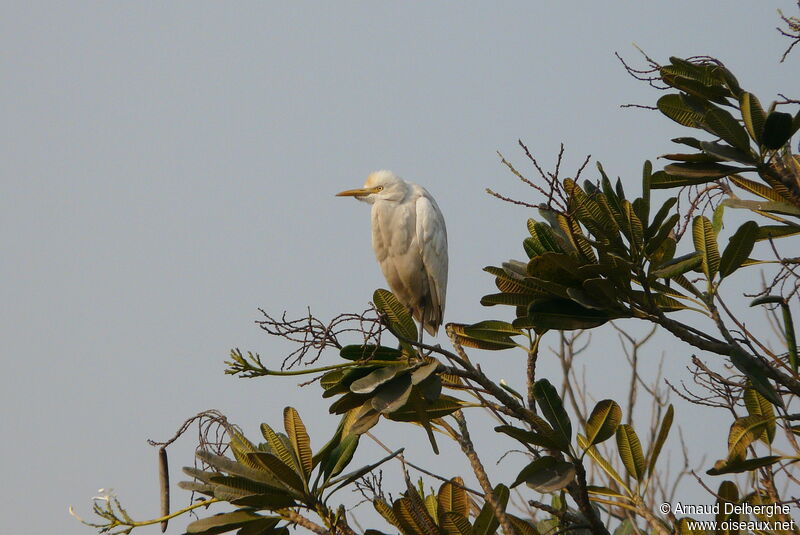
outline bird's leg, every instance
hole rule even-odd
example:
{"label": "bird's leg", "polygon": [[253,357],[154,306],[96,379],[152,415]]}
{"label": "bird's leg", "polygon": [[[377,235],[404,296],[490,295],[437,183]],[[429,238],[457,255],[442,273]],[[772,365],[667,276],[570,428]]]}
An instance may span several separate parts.
{"label": "bird's leg", "polygon": [[[418,333],[418,338],[417,343],[422,344],[424,332],[424,326],[422,321],[420,321]],[[420,352],[420,356],[422,353],[422,348],[420,347],[419,346],[418,351]]]}

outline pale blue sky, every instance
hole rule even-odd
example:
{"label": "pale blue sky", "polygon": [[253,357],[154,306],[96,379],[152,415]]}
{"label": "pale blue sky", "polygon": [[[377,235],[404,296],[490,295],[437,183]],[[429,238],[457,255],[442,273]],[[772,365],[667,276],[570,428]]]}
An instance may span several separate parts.
{"label": "pale blue sky", "polygon": [[[66,514],[69,504],[88,516],[89,499],[99,487],[113,487],[137,518],[157,514],[156,453],[144,440],[168,438],[184,418],[206,408],[218,408],[253,435],[262,420],[278,424],[283,405],[298,407],[319,447],[335,425],[315,385],[298,391],[295,380],[237,380],[221,373],[230,347],[259,351],[266,361],[278,363],[287,347],[264,336],[254,325],[258,308],[301,315],[308,304],[320,317],[364,309],[374,289],[384,284],[369,245],[368,208],[333,193],[360,185],[369,171],[385,167],[429,188],[446,216],[450,247],[450,276],[446,321],[472,322],[487,317],[508,318],[509,310],[483,309],[477,301],[495,287],[481,267],[520,255],[528,211],[502,204],[483,193],[486,186],[517,197],[533,198],[498,162],[497,149],[530,173],[515,142],[521,137],[548,167],[563,140],[567,146],[566,169],[573,169],[589,153],[637,192],[642,161],[672,150],[668,139],[685,132],[655,112],[619,109],[621,103],[653,103],[658,94],[626,76],[612,52],[638,62],[634,41],[656,59],[708,53],[726,61],[744,85],[766,100],[798,86],[797,53],[781,66],[777,62],[787,44],[776,32],[778,6],[791,12],[795,2],[399,2],[5,2],[0,19],[2,62],[0,152],[1,333],[4,372],[0,378],[3,530],[9,533],[91,534]],[[617,395],[622,359],[612,336],[597,333],[597,348],[584,361],[597,398]],[[385,434],[394,446],[411,437],[410,451],[421,464],[457,471],[462,464],[448,452],[432,460],[420,429],[407,427]],[[491,375],[516,383],[522,369],[521,355],[485,353],[477,357]],[[668,377],[679,380],[691,349],[674,344],[648,349],[648,366],[666,349]],[[180,480],[179,466],[191,463],[192,435],[171,452],[173,482]],[[502,452],[480,435],[476,438],[491,466]],[[679,404],[676,421],[689,426],[701,411]],[[559,381],[556,363],[543,358],[541,373]],[[365,444],[358,461],[374,460],[378,450]],[[504,463],[504,474],[515,474],[521,458]],[[173,491],[173,508],[186,503],[188,494]]]}

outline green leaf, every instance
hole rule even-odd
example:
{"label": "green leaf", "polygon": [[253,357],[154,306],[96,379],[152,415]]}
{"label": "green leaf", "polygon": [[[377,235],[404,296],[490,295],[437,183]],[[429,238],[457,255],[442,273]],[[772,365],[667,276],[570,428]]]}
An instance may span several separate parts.
{"label": "green leaf", "polygon": [[652,474],[656,463],[665,442],[669,434],[670,429],[673,422],[674,414],[674,409],[672,404],[670,404],[661,422],[658,434],[649,451],[648,473]]}
{"label": "green leaf", "polygon": [[510,323],[497,320],[486,320],[465,327],[465,333],[471,336],[476,336],[480,335],[482,331],[502,334],[509,336],[521,335],[523,332],[513,327]]}
{"label": "green leaf", "polygon": [[586,308],[571,300],[554,298],[545,300],[533,301],[528,310],[528,317],[515,320],[512,324],[518,328],[526,328],[535,327],[541,329],[570,330],[581,329],[587,329],[599,326],[614,318],[605,312]]}
{"label": "green leaf", "polygon": [[[588,309],[604,310],[612,306],[614,302],[609,302],[605,295],[601,295],[599,299],[591,294],[586,292],[583,288],[573,287],[567,289],[567,295],[575,302]],[[593,281],[598,279],[589,279]],[[603,281],[608,279],[599,279]]]}
{"label": "green leaf", "polygon": [[795,115],[792,122],[791,133],[792,136],[799,131],[800,131],[800,111],[798,111]]}
{"label": "green leaf", "polygon": [[339,423],[333,435],[317,453],[312,457],[312,461],[315,467],[321,463],[323,467],[327,464],[333,451],[341,442],[345,427],[350,425],[352,422],[354,412],[346,414],[339,420]]}
{"label": "green leaf", "polygon": [[634,526],[630,519],[631,518],[625,518],[614,531],[612,535],[633,535],[638,532],[634,528]]}
{"label": "green leaf", "polygon": [[728,459],[733,460],[744,460],[746,456],[746,448],[754,441],[765,431],[768,419],[761,415],[750,415],[745,417],[737,418],[731,426],[728,439]]}
{"label": "green leaf", "polygon": [[731,71],[727,69],[724,65],[715,63],[712,67],[715,76],[718,76],[730,91],[734,99],[738,99],[739,95],[743,92],[736,78]]}
{"label": "green leaf", "polygon": [[[422,411],[427,420],[432,420],[446,416],[454,412],[463,406],[463,402],[453,397],[445,395],[441,395],[438,399],[425,405],[422,409]],[[387,415],[387,418],[394,421],[415,422],[419,419],[419,413],[414,407],[405,406]]]}
{"label": "green leaf", "polygon": [[390,329],[406,339],[413,340],[417,340],[417,328],[407,308],[399,302],[395,296],[390,291],[383,289],[377,289],[373,295],[373,301],[377,309],[386,316]]}
{"label": "green leaf", "polygon": [[240,510],[228,513],[223,513],[195,521],[189,524],[186,529],[186,534],[201,535],[212,535],[229,532],[242,527],[254,521],[264,521],[271,522],[273,525],[277,524],[277,519],[265,517],[248,510]]}
{"label": "green leaf", "polygon": [[382,499],[378,498],[372,501],[374,507],[379,514],[389,523],[397,528],[401,528],[400,522],[395,515],[391,506]]}
{"label": "green leaf", "polygon": [[701,150],[701,141],[695,138],[691,137],[680,137],[671,139],[672,142],[689,146],[698,150]]}
{"label": "green leaf", "polygon": [[329,488],[335,485],[338,485],[330,492],[329,496],[344,487],[380,466],[403,452],[405,448],[400,448],[374,463],[360,468],[341,476],[326,483],[325,488]]}
{"label": "green leaf", "polygon": [[[489,342],[491,346],[496,346],[503,349],[510,347],[516,347],[517,343],[510,337],[523,334],[521,330],[517,329],[511,324],[506,322],[494,320],[488,320],[463,327],[463,336],[470,338],[470,339],[485,342]],[[488,350],[488,347],[483,348]]]}
{"label": "green leaf", "polygon": [[263,469],[271,473],[276,479],[282,483],[287,490],[291,491],[297,496],[302,496],[304,489],[304,482],[299,475],[294,469],[282,461],[277,456],[266,452],[259,451],[247,453],[247,457],[260,463]]}
{"label": "green leaf", "polygon": [[[663,224],[673,207],[678,201],[678,197],[671,197],[665,201],[658,210],[652,221],[645,232],[645,240],[648,240],[656,234]],[[651,183],[652,181],[652,174],[651,176]]]}
{"label": "green leaf", "polygon": [[382,414],[388,414],[400,408],[405,405],[409,398],[412,390],[411,375],[408,373],[404,373],[383,384],[376,389],[372,398],[371,403],[373,409]]}
{"label": "green leaf", "polygon": [[688,106],[682,94],[666,94],[657,100],[657,108],[665,115],[674,121],[684,126],[699,128],[703,120],[703,114],[697,111]]}
{"label": "green leaf", "polygon": [[653,174],[651,180],[651,189],[665,189],[688,186],[697,185],[718,180],[718,178],[706,175],[695,177],[676,176],[668,173],[662,170]]}
{"label": "green leaf", "polygon": [[437,494],[438,510],[439,517],[448,512],[455,512],[463,516],[467,515],[469,511],[469,502],[464,485],[463,478],[456,477],[446,482],[441,485]]}
{"label": "green leaf", "polygon": [[775,406],[784,407],[784,403],[771,383],[767,378],[764,372],[752,356],[740,347],[735,346],[730,355],[731,363],[749,379],[753,387]]}
{"label": "green leaf", "polygon": [[349,434],[360,435],[368,431],[377,424],[380,418],[381,414],[372,407],[371,402],[366,402],[355,412],[356,416],[349,429]]}
{"label": "green leaf", "polygon": [[351,410],[361,406],[369,399],[369,395],[359,394],[347,393],[329,406],[329,412],[332,414],[344,414]]}
{"label": "green leaf", "polygon": [[738,513],[732,512],[726,512],[725,504],[739,504],[740,502],[738,489],[733,481],[725,480],[720,485],[717,492],[717,498],[716,502],[719,506],[719,512],[716,514],[715,519],[718,525],[717,533],[728,534],[739,534],[740,530],[720,529],[723,522],[732,520],[739,521],[740,517]]}
{"label": "green leaf", "polygon": [[624,466],[629,475],[638,481],[642,481],[645,475],[646,466],[644,457],[639,439],[633,428],[627,424],[621,424],[616,431],[616,436],[619,454]]}
{"label": "green leaf", "polygon": [[623,214],[624,220],[626,224],[623,228],[624,232],[628,238],[631,246],[631,252],[635,257],[641,252],[643,245],[643,237],[644,233],[642,221],[638,218],[632,205],[629,201],[622,201]]}
{"label": "green leaf", "polygon": [[345,369],[339,368],[326,373],[320,378],[320,384],[326,392],[337,387],[340,383],[345,374]]}
{"label": "green leaf", "polygon": [[723,252],[719,265],[720,278],[724,278],[736,271],[749,256],[752,250],[756,240],[758,232],[758,225],[753,221],[748,221],[740,226],[734,234],[730,237],[729,242]]}
{"label": "green leaf", "polygon": [[507,425],[498,426],[493,429],[498,432],[506,434],[525,444],[532,444],[549,450],[568,451],[568,444],[565,445],[559,436],[555,435],[549,425],[543,420],[536,426],[540,428],[536,432],[522,429]]}
{"label": "green leaf", "polygon": [[767,225],[763,226],[760,226],[758,230],[756,241],[761,241],[771,239],[779,239],[777,238],[792,236],[800,234],[800,226],[780,225]]}
{"label": "green leaf", "polygon": [[646,225],[649,220],[650,208],[650,195],[652,175],[652,164],[648,159],[643,166],[643,178],[642,180],[643,188],[641,209],[637,211],[637,215],[642,223]]}
{"label": "green leaf", "polygon": [[568,416],[564,408],[563,403],[554,386],[546,379],[540,379],[534,383],[533,392],[534,396],[544,416],[552,426],[556,434],[560,436],[560,440],[567,445],[571,442],[572,432],[572,427]]}
{"label": "green leaf", "polygon": [[345,369],[339,368],[325,374],[321,379],[322,385],[325,391],[321,397],[328,398],[340,394],[350,393],[350,385],[355,381],[366,376],[379,367],[371,365],[361,365]]}
{"label": "green leaf", "polygon": [[544,251],[560,253],[564,252],[555,234],[550,226],[544,223],[534,221],[533,219],[528,219],[528,228],[531,235]]}
{"label": "green leaf", "polygon": [[728,145],[712,142],[701,142],[701,147],[706,154],[728,161],[733,161],[744,164],[754,165],[757,163],[751,152],[746,152]]}
{"label": "green leaf", "polygon": [[180,488],[192,492],[197,492],[209,496],[214,497],[214,486],[210,484],[201,483],[196,481],[179,481],[177,485]]}
{"label": "green leaf", "polygon": [[440,526],[444,530],[446,535],[472,535],[472,527],[465,516],[454,512],[447,512],[442,516],[442,520]]}
{"label": "green leaf", "polygon": [[716,156],[711,155],[704,152],[698,153],[669,153],[659,156],[659,158],[680,162],[703,163],[717,163],[723,160]]}
{"label": "green leaf", "polygon": [[604,472],[621,486],[621,487],[626,488],[625,482],[616,471],[607,459],[604,458],[595,446],[588,446],[588,440],[582,435],[578,433],[577,438],[578,445],[585,450],[594,461],[601,467]]}
{"label": "green leaf", "polygon": [[[436,375],[432,375],[421,381],[418,385],[415,385],[415,391],[417,391],[420,397],[427,402],[434,402],[440,398],[443,386],[442,377]],[[412,373],[412,385],[414,380],[414,376]],[[451,377],[444,377],[449,381]],[[418,371],[424,370],[424,367],[419,370]]]}
{"label": "green leaf", "polygon": [[209,483],[213,486],[215,496],[220,490],[241,496],[263,493],[274,492],[274,488],[240,476],[227,476],[216,473],[206,473],[205,477]]}
{"label": "green leaf", "polygon": [[723,220],[724,213],[725,209],[725,205],[721,203],[713,210],[712,221],[712,225],[715,235],[718,235],[724,227]]}
{"label": "green leaf", "polygon": [[625,499],[624,495],[619,492],[603,486],[587,485],[587,491],[591,494],[614,497],[617,498]]}
{"label": "green leaf", "polygon": [[602,190],[611,208],[617,213],[621,213],[620,206],[620,199],[614,190],[608,177],[601,163],[598,160],[597,167],[602,176],[601,182]]}
{"label": "green leaf", "polygon": [[702,254],[702,269],[708,280],[711,281],[719,270],[720,259],[716,239],[712,224],[708,218],[704,216],[696,216],[693,221],[692,230],[692,235],[696,251]]}
{"label": "green leaf", "polygon": [[712,104],[707,103],[705,112],[703,118],[704,129],[719,137],[734,147],[742,151],[749,151],[749,138],[747,132],[729,112]]}
{"label": "green leaf", "polygon": [[[750,303],[750,307],[765,304],[777,304],[781,306],[784,325],[784,335],[788,350],[789,363],[793,371],[797,372],[798,368],[798,354],[797,341],[791,311],[788,304],[784,298],[780,296],[767,295],[754,300]],[[753,385],[763,394],[763,384],[760,389],[758,384]],[[773,400],[766,396],[772,402]]]}
{"label": "green leaf", "polygon": [[402,356],[402,352],[398,349],[384,346],[378,346],[371,344],[365,344],[363,345],[348,345],[343,347],[340,351],[340,356],[344,359],[353,361],[368,360],[397,360]]}
{"label": "green leaf", "polygon": [[351,383],[350,387],[350,391],[356,394],[369,394],[373,392],[380,386],[392,380],[402,368],[399,366],[386,366],[376,369],[367,375]]}
{"label": "green leaf", "polygon": [[417,385],[429,379],[439,368],[440,362],[434,359],[432,361],[422,364],[414,369],[411,373],[411,379],[412,385]]}
{"label": "green leaf", "polygon": [[608,399],[600,401],[596,404],[586,423],[586,434],[589,446],[603,442],[615,434],[617,428],[621,422],[622,412],[619,406],[614,400]]}
{"label": "green leaf", "polygon": [[603,308],[609,309],[619,307],[619,294],[614,284],[610,279],[604,278],[592,278],[583,281],[583,289],[586,294],[594,300],[603,304]]}
{"label": "green leaf", "polygon": [[545,250],[538,241],[533,238],[528,237],[523,240],[523,247],[525,251],[528,258],[533,258],[545,252]]}
{"label": "green leaf", "polygon": [[253,451],[257,451],[257,449],[248,439],[235,430],[230,433],[230,440],[229,444],[235,459],[240,463],[250,468],[256,469],[260,469],[260,466],[256,463],[251,462],[246,456],[247,453]]}
{"label": "green leaf", "polygon": [[720,475],[724,474],[748,472],[762,467],[771,465],[781,460],[784,457],[774,455],[748,459],[744,460],[740,459],[723,459],[716,462],[713,468],[705,472],[709,475]]}
{"label": "green leaf", "polygon": [[348,434],[332,452],[326,464],[323,468],[323,472],[326,480],[330,478],[339,475],[350,463],[357,448],[359,443],[360,435],[356,434]]}
{"label": "green leaf", "polygon": [[761,136],[763,131],[766,115],[759,101],[755,95],[747,92],[742,92],[739,97],[740,107],[744,124],[751,138],[760,145],[761,143]]}
{"label": "green leaf", "polygon": [[664,167],[664,172],[674,177],[689,179],[701,179],[707,181],[714,180],[747,170],[742,168],[719,163],[701,163],[685,162],[683,163],[672,163]]}
{"label": "green leaf", "polygon": [[528,275],[545,281],[556,282],[569,285],[570,283],[579,282],[575,274],[580,265],[574,256],[564,253],[555,253],[549,252],[541,255],[530,260],[527,266]]}
{"label": "green leaf", "polygon": [[540,535],[544,531],[540,531],[530,522],[511,514],[505,514],[511,524],[514,531],[514,535]]}
{"label": "green leaf", "polygon": [[777,190],[764,184],[747,179],[738,175],[730,175],[729,180],[735,185],[749,192],[759,196],[765,199],[777,202],[786,202],[788,197],[785,197]]}
{"label": "green leaf", "polygon": [[763,434],[758,437],[763,440],[768,444],[771,444],[775,436],[776,430],[775,414],[772,404],[754,388],[749,387],[744,390],[743,397],[744,403],[749,415],[754,416],[760,416],[766,418],[765,430]]}
{"label": "green leaf", "polygon": [[724,79],[721,74],[720,64],[704,61],[692,61],[672,56],[669,59],[671,64],[661,68],[659,72],[665,72],[670,75],[675,76],[679,76],[697,81],[704,85],[711,87],[721,87]]}
{"label": "green leaf", "polygon": [[[262,434],[267,441],[271,450],[280,460],[284,464],[297,473],[303,473],[299,465],[299,461],[294,455],[287,437],[283,437],[279,434],[274,432],[270,426],[263,422],[260,427]],[[284,442],[283,438],[287,439]]]}
{"label": "green leaf", "polygon": [[435,523],[440,524],[440,518],[437,511],[438,507],[438,503],[437,498],[434,494],[430,494],[424,497],[424,502],[427,513],[431,516]]}
{"label": "green leaf", "polygon": [[[278,527],[270,525],[266,523],[254,522],[245,526],[238,531],[235,535],[289,535],[289,529],[285,526]],[[279,518],[275,518],[275,524],[279,523]]]}
{"label": "green leaf", "polygon": [[708,86],[696,80],[682,76],[676,75],[670,72],[671,65],[661,68],[661,73],[662,81],[673,87],[693,96],[706,99],[720,103],[727,103],[725,97],[730,95],[729,91],[721,86]]}
{"label": "green leaf", "polygon": [[525,306],[529,304],[534,297],[533,295],[512,293],[500,293],[496,294],[489,294],[482,297],[479,303],[484,306],[504,305],[517,306]]}
{"label": "green leaf", "polygon": [[793,371],[797,374],[798,368],[798,354],[797,341],[790,309],[787,303],[783,302],[781,305],[784,324],[784,335],[788,349],[789,363]]}
{"label": "green leaf", "polygon": [[703,255],[699,252],[695,252],[675,258],[664,264],[652,272],[652,275],[659,278],[669,279],[683,274],[694,269],[703,263]]}
{"label": "green leaf", "polygon": [[241,463],[232,460],[224,456],[217,455],[207,450],[199,450],[196,454],[197,458],[206,463],[217,470],[233,475],[239,476],[268,486],[280,490],[284,490],[283,485],[269,472],[262,470],[253,469]]}
{"label": "green leaf", "polygon": [[762,144],[769,149],[774,150],[781,149],[790,138],[793,132],[793,118],[791,114],[781,112],[773,111],[766,118],[762,138]]}
{"label": "green leaf", "polygon": [[[689,308],[689,305],[683,303],[667,295],[660,293],[650,293],[649,298],[645,292],[631,291],[631,295],[635,301],[644,307],[649,306],[651,302],[659,308],[663,312],[673,312]],[[653,290],[657,284],[653,284]]]}
{"label": "green leaf", "polygon": [[[463,346],[486,350],[503,350],[518,346],[511,338],[509,334],[502,331],[493,331],[490,329],[483,329],[480,327],[470,326],[458,323],[450,323],[449,326],[457,342]],[[519,306],[525,306],[532,300],[532,296],[518,296],[521,297]],[[501,294],[504,295],[519,295],[517,294]],[[482,304],[485,304],[482,298]],[[512,326],[518,332],[522,332],[516,329]],[[484,296],[484,298],[491,296]]]}
{"label": "green leaf", "polygon": [[[661,247],[663,242],[670,236],[681,215],[676,213],[666,218],[667,213],[663,213],[663,217],[666,221],[662,220],[662,211],[660,210],[657,214],[653,224],[645,235],[646,242],[645,251],[646,255],[652,255]],[[659,227],[654,226],[658,220]]]}
{"label": "green leaf", "polygon": [[312,452],[310,442],[310,438],[304,425],[297,411],[291,407],[284,408],[284,426],[293,448],[296,456],[300,461],[304,475],[307,479],[313,469]]}
{"label": "green leaf", "polygon": [[[499,521],[495,515],[494,509],[488,502],[484,502],[483,506],[475,521],[473,528],[473,535],[494,535],[499,527]],[[501,510],[505,511],[510,495],[509,488],[502,484],[498,484],[493,490],[495,500]]]}
{"label": "green leaf", "polygon": [[411,499],[403,497],[395,501],[393,505],[393,511],[401,525],[401,532],[405,535],[427,535],[428,531],[425,524],[434,524],[427,511],[415,506]]}
{"label": "green leaf", "polygon": [[[242,507],[249,507],[274,511],[283,508],[297,506],[297,502],[290,494],[283,492],[268,492],[249,495],[229,500],[231,504]],[[236,535],[241,535],[243,531],[239,531]],[[218,498],[222,499],[222,495],[217,495]]]}
{"label": "green leaf", "polygon": [[765,212],[796,216],[800,216],[800,207],[794,205],[787,202],[774,202],[736,199],[728,198],[722,202],[726,205],[733,208],[742,208],[759,212]]}
{"label": "green leaf", "polygon": [[763,296],[753,300],[749,306],[751,307],[764,304],[780,304],[785,302],[784,298],[780,296],[770,295],[766,296]]}

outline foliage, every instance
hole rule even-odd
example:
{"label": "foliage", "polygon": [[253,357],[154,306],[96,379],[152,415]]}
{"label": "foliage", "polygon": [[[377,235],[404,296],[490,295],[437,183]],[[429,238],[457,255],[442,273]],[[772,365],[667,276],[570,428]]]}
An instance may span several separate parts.
{"label": "foliage", "polygon": [[[316,451],[299,412],[287,406],[281,431],[265,423],[256,442],[223,420],[225,442],[220,448],[204,442],[180,487],[206,497],[183,510],[146,522],[134,522],[113,496],[95,501],[95,512],[107,522],[93,525],[101,531],[123,533],[222,501],[232,507],[188,524],[187,533],[285,534],[293,524],[317,533],[357,534],[343,506],[331,504],[340,490],[357,488],[392,529],[404,535],[523,535],[572,531],[603,534],[644,530],[651,533],[690,532],[690,519],[656,508],[675,497],[668,492],[671,474],[658,468],[660,453],[673,434],[674,413],[691,410],[691,402],[723,408],[731,418],[727,447],[704,472],[718,502],[769,504],[797,501],[781,483],[797,479],[799,416],[789,411],[800,392],[796,338],[791,303],[796,303],[800,286],[799,260],[780,253],[778,246],[800,232],[800,158],[792,153],[790,140],[800,128],[800,113],[788,114],[784,103],[761,104],[720,61],[702,56],[651,65],[649,82],[667,91],[655,105],[663,115],[694,132],[671,141],[692,150],[665,154],[663,170],[644,162],[639,197],[629,195],[633,184],[611,180],[599,162],[597,179],[580,181],[584,166],[571,178],[559,178],[561,155],[555,173],[544,173],[526,147],[520,144],[545,183],[537,186],[503,158],[510,170],[545,195],[546,202],[536,205],[538,217],[529,219],[522,245],[526,259],[486,267],[498,290],[481,298],[484,306],[512,306],[515,318],[510,322],[489,318],[473,324],[450,323],[445,327],[453,350],[417,342],[417,327],[406,309],[386,289],[374,292],[374,315],[356,316],[365,340],[358,345],[341,345],[338,335],[353,330],[309,318],[307,324],[266,318],[261,327],[302,344],[295,363],[307,367],[281,371],[268,369],[257,354],[232,351],[228,372],[243,377],[313,374],[340,423],[332,438]],[[589,394],[574,384],[571,368],[581,336],[594,329],[618,328],[614,322],[625,318],[648,322],[707,355],[721,357],[713,368],[694,356],[690,364],[703,394],[676,390],[684,402],[676,408],[655,386],[650,389],[655,417],[651,429],[637,432],[632,417],[634,389],[625,412],[620,402],[606,398],[588,407]],[[436,454],[440,449],[435,435],[454,442],[464,453],[481,490],[472,490],[461,476],[426,473],[440,480],[438,490],[412,483],[402,449],[370,464],[351,468],[359,444],[382,417],[398,425],[420,425]],[[500,423],[493,431],[530,457],[513,481],[492,484],[471,440],[465,414],[476,409],[489,410]],[[774,319],[782,339],[770,343],[748,329],[740,314],[727,305],[729,279],[767,264],[775,274],[751,303]],[[526,356],[527,397],[486,376],[466,350],[520,351]],[[557,336],[566,379],[561,389],[535,374],[542,338]],[[377,469],[399,461],[406,485],[394,500],[383,492]],[[641,379],[637,370],[639,348],[646,342],[619,330],[632,366],[632,390]],[[301,359],[310,350],[339,352],[336,364],[316,367]],[[738,225],[724,242],[719,238],[734,209],[753,218]],[[511,491],[524,497],[529,508],[512,509]],[[716,484],[715,475],[746,474]],[[676,193],[661,201],[658,189]],[[737,513],[716,520],[745,520]],[[696,327],[704,322],[718,331]],[[550,494],[550,504],[536,497]],[[779,511],[774,520],[789,519]],[[384,533],[370,528],[365,535]]]}

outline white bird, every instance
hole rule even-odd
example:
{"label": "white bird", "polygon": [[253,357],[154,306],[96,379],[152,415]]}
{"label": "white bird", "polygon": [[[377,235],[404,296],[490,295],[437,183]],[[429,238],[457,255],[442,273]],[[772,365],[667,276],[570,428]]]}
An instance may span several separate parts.
{"label": "white bird", "polygon": [[[447,237],[444,219],[435,201],[428,191],[419,185],[405,181],[390,171],[382,170],[370,173],[363,188],[343,191],[336,196],[350,196],[372,205],[371,211],[372,245],[378,262],[391,290],[398,300],[409,309],[412,315],[429,334],[435,335],[442,322],[445,304],[448,269]],[[419,340],[423,340],[421,328]]]}

